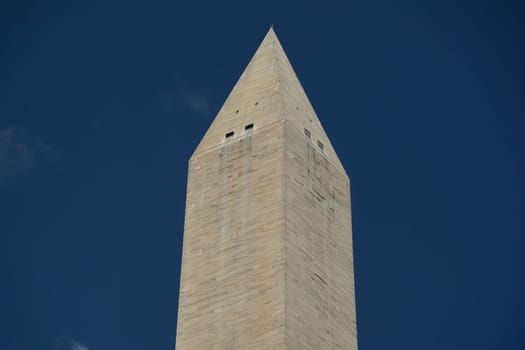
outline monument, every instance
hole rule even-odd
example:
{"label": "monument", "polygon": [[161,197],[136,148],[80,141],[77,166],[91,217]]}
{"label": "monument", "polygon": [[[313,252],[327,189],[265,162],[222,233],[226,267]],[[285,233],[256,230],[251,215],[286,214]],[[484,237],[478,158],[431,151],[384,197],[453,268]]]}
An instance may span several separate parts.
{"label": "monument", "polygon": [[176,350],[326,350],[331,349],[356,350],[357,344],[349,179],[301,85],[274,31],[271,27],[190,159],[189,163],[176,344]]}

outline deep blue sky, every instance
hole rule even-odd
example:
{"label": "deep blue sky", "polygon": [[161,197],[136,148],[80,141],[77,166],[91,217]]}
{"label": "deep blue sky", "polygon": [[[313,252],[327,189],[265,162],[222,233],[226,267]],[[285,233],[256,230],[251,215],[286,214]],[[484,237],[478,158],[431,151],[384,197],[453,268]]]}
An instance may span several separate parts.
{"label": "deep blue sky", "polygon": [[525,132],[524,6],[518,1],[432,1],[262,2],[145,2],[109,1],[1,2],[0,13],[0,349],[31,349],[106,350],[172,349],[174,345],[186,180],[187,160],[272,23],[351,179],[359,339],[359,350],[525,349]]}

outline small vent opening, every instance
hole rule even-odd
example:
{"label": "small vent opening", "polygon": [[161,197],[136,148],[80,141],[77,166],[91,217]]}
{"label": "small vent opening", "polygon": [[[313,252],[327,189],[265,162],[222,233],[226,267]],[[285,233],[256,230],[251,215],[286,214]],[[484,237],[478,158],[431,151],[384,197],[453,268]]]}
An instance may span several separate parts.
{"label": "small vent opening", "polygon": [[317,143],[319,148],[323,151],[324,151],[324,144],[322,142],[318,140]]}
{"label": "small vent opening", "polygon": [[249,131],[253,130],[254,126],[253,122],[252,124],[249,124],[245,126],[245,131]]}
{"label": "small vent opening", "polygon": [[234,131],[231,131],[227,133],[226,132],[225,137],[226,139],[231,138],[234,136]]}
{"label": "small vent opening", "polygon": [[309,130],[305,128],[304,129],[304,135],[310,139],[311,138],[311,134]]}

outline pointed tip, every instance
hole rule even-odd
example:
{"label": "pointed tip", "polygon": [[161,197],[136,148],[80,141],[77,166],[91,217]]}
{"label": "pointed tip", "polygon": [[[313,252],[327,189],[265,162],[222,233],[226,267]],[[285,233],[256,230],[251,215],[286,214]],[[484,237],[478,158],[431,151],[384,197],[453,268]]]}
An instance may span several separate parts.
{"label": "pointed tip", "polygon": [[270,26],[268,30],[267,34],[268,36],[271,32],[274,36],[276,36],[275,29],[274,30],[274,25],[272,24],[270,24]]}
{"label": "pointed tip", "polygon": [[276,41],[279,42],[279,40],[276,34],[273,24],[271,24],[262,42],[272,41]]}
{"label": "pointed tip", "polygon": [[272,24],[253,56],[218,113],[194,154],[224,143],[227,134],[233,131],[235,135],[241,135],[244,126],[255,122],[259,128],[270,125],[272,123],[285,120],[297,130],[301,130],[306,127],[308,131],[324,150],[324,154],[340,165],[338,158],[301,84],[296,75],[276,34]]}

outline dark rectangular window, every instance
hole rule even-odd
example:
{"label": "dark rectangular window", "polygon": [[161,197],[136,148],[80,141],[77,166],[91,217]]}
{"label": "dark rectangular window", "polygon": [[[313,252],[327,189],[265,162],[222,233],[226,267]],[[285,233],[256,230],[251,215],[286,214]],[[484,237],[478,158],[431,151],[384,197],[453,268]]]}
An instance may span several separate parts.
{"label": "dark rectangular window", "polygon": [[254,124],[252,123],[253,124],[249,124],[245,126],[245,131],[249,131],[253,129],[254,128]]}
{"label": "dark rectangular window", "polygon": [[305,128],[304,131],[305,136],[309,138],[309,139],[311,138],[311,134],[309,130]]}
{"label": "dark rectangular window", "polygon": [[227,133],[226,134],[225,136],[227,139],[233,137],[234,135],[234,131],[231,131]]}
{"label": "dark rectangular window", "polygon": [[318,140],[317,143],[320,149],[324,151],[324,144],[322,142]]}

